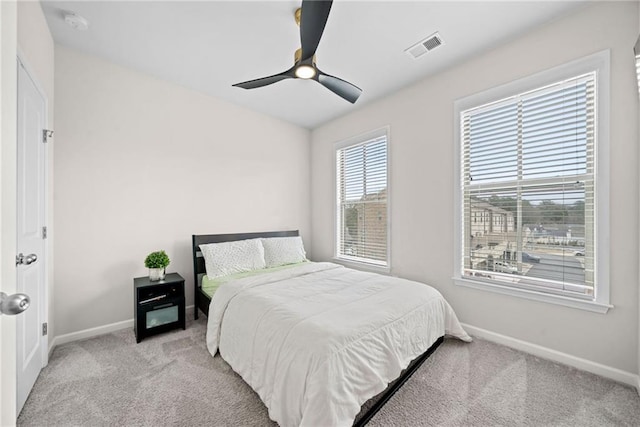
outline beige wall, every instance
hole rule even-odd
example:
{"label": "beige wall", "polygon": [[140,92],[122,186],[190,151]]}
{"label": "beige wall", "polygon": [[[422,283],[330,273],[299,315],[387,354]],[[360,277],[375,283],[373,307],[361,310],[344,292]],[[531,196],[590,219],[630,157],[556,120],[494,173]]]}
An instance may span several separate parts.
{"label": "beige wall", "polygon": [[[522,38],[506,44],[312,131],[312,176],[311,180],[312,208],[312,251],[316,260],[327,260],[333,256],[334,181],[333,172],[333,143],[386,125],[390,126],[390,160],[391,246],[392,274],[426,282],[440,290],[452,305],[462,321],[471,325],[630,372],[638,372],[638,357],[638,228],[638,107],[632,49],[638,34],[638,4],[633,2],[607,3],[592,4],[572,16],[562,18]],[[611,211],[610,256],[611,278],[611,301],[616,306],[605,315],[456,286],[452,283],[454,219],[453,205],[454,129],[453,104],[455,100],[553,67],[607,48],[611,48]]]}
{"label": "beige wall", "polygon": [[[42,10],[40,3],[33,1],[20,1],[17,6],[18,42],[18,51],[30,74],[44,93],[47,100],[48,114],[48,129],[55,129],[54,124],[54,43]],[[54,149],[50,143],[47,152],[47,191],[47,214],[48,240],[46,248],[47,252],[47,290],[49,298],[48,311],[49,346],[53,345],[51,337],[55,336],[55,329],[53,300],[54,274],[53,244],[54,238],[53,215],[53,181]]]}
{"label": "beige wall", "polygon": [[58,335],[69,333],[133,318],[133,277],[148,275],[142,261],[152,250],[165,249],[171,259],[168,272],[179,272],[186,280],[188,305],[193,304],[191,234],[300,229],[303,237],[309,239],[310,134],[307,130],[62,47],[56,46],[55,70],[56,74],[55,241],[56,261],[54,302]]}

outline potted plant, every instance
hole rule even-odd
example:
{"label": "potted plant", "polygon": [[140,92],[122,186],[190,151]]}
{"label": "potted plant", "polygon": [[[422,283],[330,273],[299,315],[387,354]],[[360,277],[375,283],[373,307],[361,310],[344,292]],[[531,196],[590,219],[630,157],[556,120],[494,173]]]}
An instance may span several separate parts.
{"label": "potted plant", "polygon": [[163,280],[165,276],[165,271],[166,267],[170,264],[170,260],[168,256],[164,250],[161,250],[150,253],[146,258],[144,264],[149,270],[149,280],[154,281]]}

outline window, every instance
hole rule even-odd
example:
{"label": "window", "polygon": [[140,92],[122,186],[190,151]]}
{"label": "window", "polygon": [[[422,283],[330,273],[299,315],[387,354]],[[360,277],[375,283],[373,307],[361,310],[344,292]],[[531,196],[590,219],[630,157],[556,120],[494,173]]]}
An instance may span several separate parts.
{"label": "window", "polygon": [[344,260],[364,263],[381,267],[389,267],[388,236],[388,180],[387,176],[388,160],[387,151],[388,141],[387,130],[383,129],[336,145],[336,193],[337,197],[336,246],[336,258]]}
{"label": "window", "polygon": [[[604,89],[608,67],[608,53],[598,55],[457,102],[456,114],[459,126],[460,161],[458,210],[460,214],[455,277],[462,283],[518,295],[604,312],[608,306],[608,268],[605,248],[599,248],[597,236],[607,225],[604,187],[608,184],[607,166],[598,162],[606,157],[606,133],[599,128],[606,126],[607,111],[600,111],[608,94]],[[479,223],[471,220],[478,216],[488,219]]]}

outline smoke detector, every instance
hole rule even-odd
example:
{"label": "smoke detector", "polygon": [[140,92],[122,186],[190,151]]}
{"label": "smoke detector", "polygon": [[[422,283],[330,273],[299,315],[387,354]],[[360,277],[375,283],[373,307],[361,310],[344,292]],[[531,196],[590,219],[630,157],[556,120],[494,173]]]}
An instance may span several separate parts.
{"label": "smoke detector", "polygon": [[438,32],[436,32],[405,50],[405,52],[411,56],[412,58],[416,59],[425,54],[440,46],[444,43],[442,38]]}
{"label": "smoke detector", "polygon": [[64,19],[67,24],[72,28],[79,31],[83,31],[87,30],[89,26],[89,22],[83,17],[75,13],[71,12],[64,13]]}

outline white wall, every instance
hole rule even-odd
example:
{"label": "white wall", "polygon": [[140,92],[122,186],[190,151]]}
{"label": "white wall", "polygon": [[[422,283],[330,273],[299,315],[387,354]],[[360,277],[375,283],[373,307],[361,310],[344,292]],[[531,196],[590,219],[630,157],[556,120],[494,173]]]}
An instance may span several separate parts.
{"label": "white wall", "polygon": [[245,109],[60,46],[56,46],[55,68],[56,112],[55,200],[56,258],[54,306],[57,336],[133,318],[133,277],[148,275],[142,261],[150,251],[164,249],[172,259],[167,272],[179,272],[186,280],[188,305],[193,303],[191,234],[300,229],[304,239],[309,239],[310,134],[308,130]]}
{"label": "white wall", "polygon": [[[389,97],[312,131],[312,251],[316,260],[327,260],[333,256],[333,208],[334,202],[333,143],[390,124],[391,261],[393,274],[426,282],[438,288],[453,306],[462,322],[632,373],[638,371],[638,239],[638,197],[639,193],[638,160],[638,107],[632,49],[638,34],[638,4],[630,2],[592,4],[575,14],[550,23],[545,27],[403,90]],[[453,261],[453,185],[454,147],[453,102],[458,99],[523,77],[611,47],[611,196],[611,300],[616,307],[604,315],[456,286],[452,283]]]}
{"label": "white wall", "polygon": [[[49,129],[54,129],[54,42],[39,2],[31,1],[20,1],[17,6],[18,44],[19,53],[23,62],[25,62],[32,77],[43,91],[48,103],[48,123]],[[46,245],[47,255],[47,292],[49,296],[48,311],[48,329],[50,337],[55,335],[55,323],[53,319],[53,299],[54,273],[53,244],[54,238],[53,215],[53,181],[54,175],[53,168],[54,162],[53,157],[54,149],[51,143],[47,151],[47,178],[48,182],[47,201],[47,214],[48,240]],[[53,340],[49,339],[50,346]]]}

